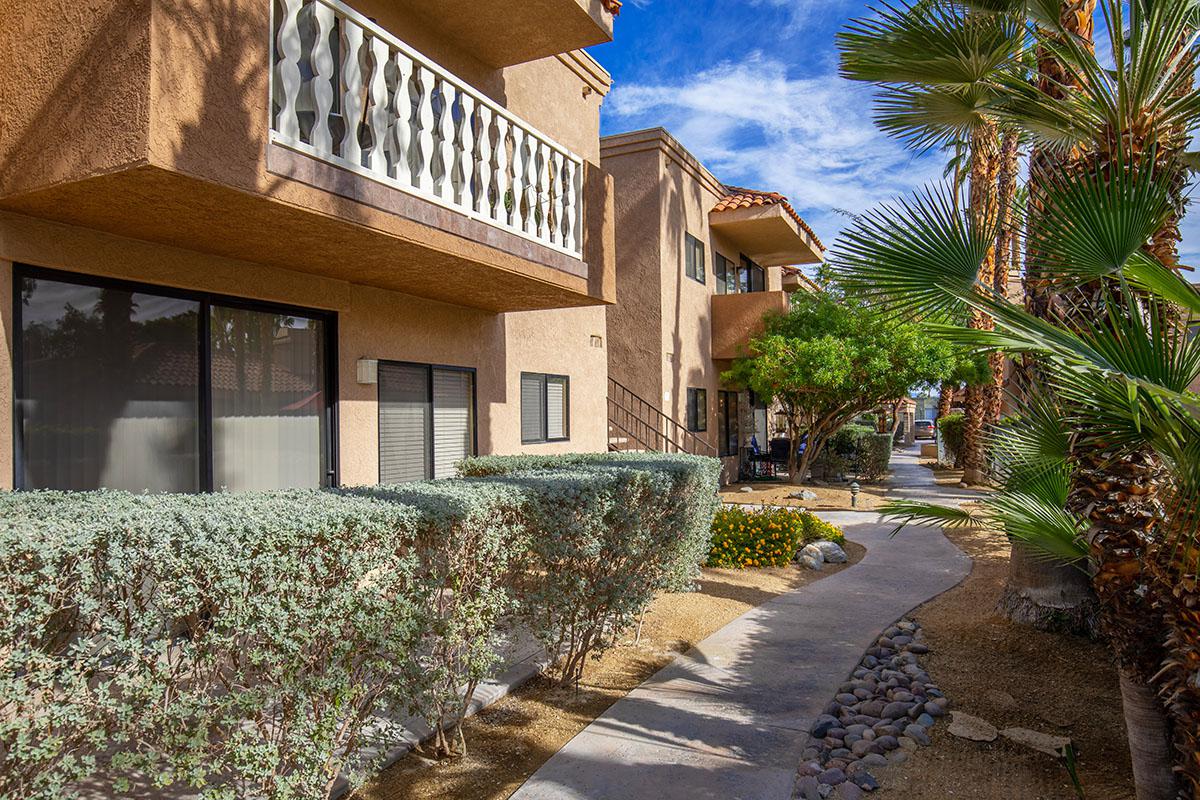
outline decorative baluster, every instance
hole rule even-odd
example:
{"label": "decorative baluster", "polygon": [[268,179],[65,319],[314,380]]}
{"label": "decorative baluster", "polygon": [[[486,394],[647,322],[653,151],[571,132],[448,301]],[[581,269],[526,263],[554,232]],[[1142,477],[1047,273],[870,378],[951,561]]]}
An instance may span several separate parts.
{"label": "decorative baluster", "polygon": [[561,204],[563,192],[563,168],[562,157],[558,150],[550,147],[548,161],[548,172],[549,176],[547,206],[547,223],[548,239],[551,243],[560,244],[562,239],[562,211]]}
{"label": "decorative baluster", "polygon": [[340,156],[356,165],[362,164],[362,149],[359,134],[359,126],[364,112],[363,79],[363,70],[360,56],[364,38],[363,29],[351,19],[342,18],[342,33],[345,49],[342,68],[343,74],[343,98],[342,107],[345,129],[341,145]]}
{"label": "decorative baluster", "polygon": [[[503,225],[509,224],[508,197],[513,188],[510,178],[508,148],[508,121],[503,115],[496,115],[496,161],[495,180],[496,202],[495,219]],[[515,206],[515,193],[513,197]]]}
{"label": "decorative baluster", "polygon": [[433,189],[434,140],[433,135],[434,116],[433,103],[435,80],[433,73],[423,65],[418,65],[416,71],[421,94],[418,103],[418,128],[417,137],[419,152],[415,180],[418,189],[427,193],[432,193]]}
{"label": "decorative baluster", "polygon": [[370,170],[382,175],[387,175],[387,160],[385,150],[385,142],[388,129],[389,113],[387,105],[388,97],[385,70],[389,55],[389,45],[383,40],[377,36],[371,38],[370,49],[372,68],[370,87],[371,108],[369,118],[372,146],[366,163]]}
{"label": "decorative baluster", "polygon": [[456,98],[456,88],[444,78],[439,81],[441,101],[441,110],[437,124],[439,139],[438,147],[442,166],[441,180],[436,185],[435,192],[441,198],[453,201],[454,197],[453,178],[456,152],[454,130],[453,110]]}
{"label": "decorative baluster", "polygon": [[484,216],[490,219],[494,218],[490,195],[492,184],[492,159],[493,151],[491,141],[492,110],[485,104],[480,103],[478,108],[479,118],[479,131],[477,139],[478,161],[477,178],[479,203],[477,208]]}
{"label": "decorative baluster", "polygon": [[299,65],[303,50],[300,28],[299,15],[303,7],[301,0],[281,0],[283,7],[283,16],[275,39],[279,55],[275,68],[275,98],[279,108],[275,129],[286,140],[299,141],[300,131],[297,103],[302,83],[302,78]]}
{"label": "decorative baluster", "polygon": [[545,155],[545,144],[539,139],[535,139],[531,149],[531,160],[533,172],[532,190],[532,204],[531,211],[534,235],[538,238],[543,238],[543,231],[547,222],[548,171]]}
{"label": "decorative baluster", "polygon": [[334,11],[322,2],[315,2],[311,7],[315,28],[315,38],[311,60],[314,76],[310,83],[314,106],[315,119],[309,138],[311,146],[321,153],[333,153],[332,133],[329,122],[333,106],[334,94],[335,64],[330,39],[335,23]]}
{"label": "decorative baluster", "polygon": [[518,126],[513,126],[514,149],[513,154],[513,211],[512,224],[514,228],[523,231],[528,231],[528,219],[532,210],[526,202],[529,184],[528,159],[526,148],[526,132]]}
{"label": "decorative baluster", "polygon": [[412,139],[412,130],[411,126],[412,108],[410,85],[413,69],[413,64],[410,58],[398,50],[394,55],[394,63],[397,69],[397,79],[391,115],[390,141],[394,156],[396,179],[410,185],[413,178],[410,158]]}
{"label": "decorative baluster", "polygon": [[566,158],[566,173],[563,183],[563,206],[564,236],[562,242],[564,248],[573,253],[578,252],[579,248],[576,232],[576,223],[578,194],[576,187],[576,181],[577,175],[580,170],[579,166],[574,160]]}
{"label": "decorative baluster", "polygon": [[461,195],[461,204],[471,211],[475,210],[477,193],[473,184],[475,169],[475,157],[476,157],[474,128],[475,124],[475,99],[465,92],[460,94],[460,101],[462,113],[461,126],[461,166],[462,172]]}

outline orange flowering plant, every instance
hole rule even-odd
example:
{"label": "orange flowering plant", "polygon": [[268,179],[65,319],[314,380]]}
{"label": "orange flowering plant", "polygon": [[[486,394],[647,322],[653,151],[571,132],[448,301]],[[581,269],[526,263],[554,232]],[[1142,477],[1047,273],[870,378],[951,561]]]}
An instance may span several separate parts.
{"label": "orange flowering plant", "polygon": [[726,505],[717,511],[713,519],[712,536],[707,566],[738,569],[774,566],[785,566],[791,562],[800,548],[813,541],[823,539],[844,543],[844,536],[839,528],[823,521],[809,512],[788,508],[772,508],[754,509],[739,505]]}

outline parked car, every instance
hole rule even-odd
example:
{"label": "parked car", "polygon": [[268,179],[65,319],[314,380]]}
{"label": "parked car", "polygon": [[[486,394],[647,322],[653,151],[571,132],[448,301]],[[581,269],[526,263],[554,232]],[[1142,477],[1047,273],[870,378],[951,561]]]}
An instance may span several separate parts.
{"label": "parked car", "polygon": [[917,419],[914,423],[914,439],[935,439],[935,424],[932,420],[924,419]]}

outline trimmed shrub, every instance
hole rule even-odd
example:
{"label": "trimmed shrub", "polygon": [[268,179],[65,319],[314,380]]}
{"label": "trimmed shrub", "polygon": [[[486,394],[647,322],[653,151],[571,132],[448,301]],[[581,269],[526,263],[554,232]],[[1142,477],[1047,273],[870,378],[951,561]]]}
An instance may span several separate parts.
{"label": "trimmed shrub", "polygon": [[736,569],[788,565],[805,544],[822,539],[845,543],[841,530],[809,512],[789,508],[771,507],[756,509],[734,504],[721,506],[714,517],[707,566]]}
{"label": "trimmed shrub", "polygon": [[937,424],[940,435],[946,455],[956,467],[961,465],[962,456],[963,434],[965,422],[965,415],[961,412],[955,412],[939,418]]}
{"label": "trimmed shrub", "polygon": [[893,449],[893,437],[889,434],[879,434],[875,433],[860,440],[858,458],[858,476],[870,481],[878,480],[887,474]]}
{"label": "trimmed shrub", "polygon": [[537,621],[539,637],[577,658],[608,644],[659,589],[691,582],[704,556],[719,472],[715,459],[577,457],[569,469],[528,471],[535,463],[488,460],[493,477],[363,489],[193,496],[39,492],[0,496],[0,796],[45,800],[72,796],[71,786],[88,777],[118,795],[129,792],[131,775],[149,789],[184,785],[206,798],[261,797],[276,800],[325,796],[339,773],[356,782],[371,765],[369,755],[398,745],[400,732],[382,721],[415,711],[434,728],[438,750],[446,751],[473,689],[495,667],[510,612]]}
{"label": "trimmed shrub", "polygon": [[314,797],[326,791],[342,764],[337,754],[356,747],[366,718],[387,686],[408,670],[395,657],[412,651],[418,610],[411,598],[415,565],[402,532],[414,521],[411,509],[311,492],[236,496],[143,496],[104,492],[19,494],[6,497],[0,539],[0,635],[6,646],[0,665],[0,692],[7,706],[0,730],[0,795],[30,798],[70,797],[69,784],[97,772],[113,779],[113,793],[125,793],[130,772],[141,771],[158,787],[180,782],[201,789],[204,796]]}
{"label": "trimmed shrub", "polygon": [[712,516],[716,508],[720,463],[714,459],[692,456],[629,453],[538,457],[527,456],[470,458],[460,465],[461,474],[500,476],[511,484],[532,490],[525,523],[529,531],[530,562],[523,571],[527,578],[519,588],[521,617],[552,656],[559,661],[561,681],[570,685],[578,682],[588,655],[597,655],[613,645],[616,635],[630,627],[659,590],[690,590],[706,555]]}

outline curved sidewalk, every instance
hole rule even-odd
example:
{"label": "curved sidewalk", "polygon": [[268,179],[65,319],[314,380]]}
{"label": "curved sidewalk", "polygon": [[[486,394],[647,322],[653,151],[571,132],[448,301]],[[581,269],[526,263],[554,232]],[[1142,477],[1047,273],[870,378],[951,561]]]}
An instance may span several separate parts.
{"label": "curved sidewalk", "polygon": [[[912,526],[895,538],[888,538],[893,525],[870,513],[830,512],[821,517],[844,527],[848,538],[868,548],[865,558],[851,568],[774,599],[744,614],[675,660],[614,705],[548,760],[513,796],[517,800],[789,800],[810,724],[823,710],[881,630],[922,603],[959,583],[970,571],[970,560],[934,528]],[[929,471],[917,465],[912,452],[896,453],[895,477],[927,487],[923,499],[934,499],[941,493]]]}

